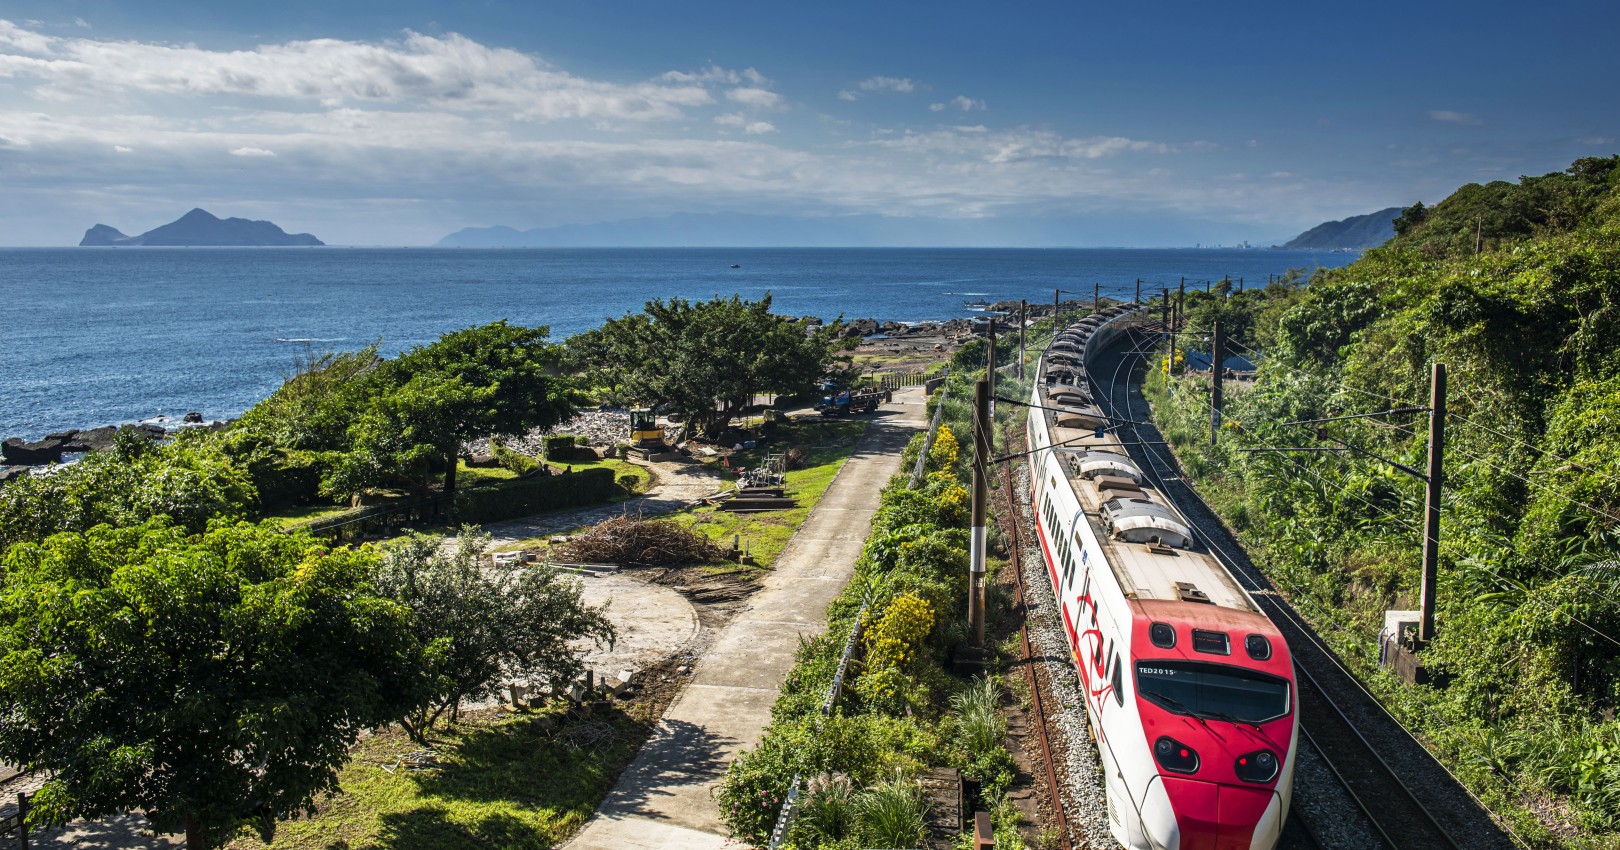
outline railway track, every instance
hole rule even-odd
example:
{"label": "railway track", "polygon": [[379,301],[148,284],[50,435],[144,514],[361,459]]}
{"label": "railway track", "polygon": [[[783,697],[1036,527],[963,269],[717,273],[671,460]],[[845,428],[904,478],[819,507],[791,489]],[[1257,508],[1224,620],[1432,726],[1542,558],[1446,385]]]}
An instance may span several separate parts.
{"label": "railway track", "polygon": [[[1303,738],[1318,754],[1368,827],[1359,831],[1339,817],[1326,817],[1313,824],[1300,819],[1301,790],[1296,786],[1296,803],[1281,845],[1289,847],[1477,848],[1481,850],[1507,850],[1515,845],[1456,778],[1440,764],[1369,693],[1257,569],[1227,529],[1182,478],[1173,457],[1157,446],[1163,439],[1152,425],[1132,424],[1131,453],[1200,534],[1204,543],[1229,567],[1286,637],[1295,660]],[[1101,374],[1109,374],[1106,397],[1114,418],[1144,424],[1149,414],[1133,377],[1148,360],[1135,333],[1120,348],[1097,357],[1091,379],[1102,390]]]}

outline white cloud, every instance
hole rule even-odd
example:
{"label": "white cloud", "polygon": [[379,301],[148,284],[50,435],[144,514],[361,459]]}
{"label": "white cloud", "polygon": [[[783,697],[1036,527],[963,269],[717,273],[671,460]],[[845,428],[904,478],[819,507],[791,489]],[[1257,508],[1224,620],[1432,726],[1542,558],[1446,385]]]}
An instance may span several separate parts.
{"label": "white cloud", "polygon": [[135,93],[195,97],[281,98],[333,107],[358,104],[430,105],[455,111],[494,111],[528,120],[587,119],[617,121],[675,120],[684,117],[684,109],[714,103],[705,82],[764,79],[756,72],[736,74],[719,69],[631,84],[588,80],[554,68],[533,56],[511,49],[486,46],[458,34],[436,37],[407,31],[402,39],[374,43],[328,39],[261,45],[250,50],[214,51],[191,45],[47,37],[0,20],[0,77],[38,80],[35,95],[68,103]]}
{"label": "white cloud", "polygon": [[986,103],[982,100],[974,99],[959,95],[950,101],[964,112],[979,110],[980,111],[987,109]]}
{"label": "white cloud", "polygon": [[1478,115],[1449,110],[1428,110],[1428,117],[1435,121],[1473,126],[1483,124],[1482,120]]}
{"label": "white cloud", "polygon": [[747,122],[745,115],[741,113],[724,113],[713,118],[714,123],[721,126],[734,127],[743,127]]}
{"label": "white cloud", "polygon": [[899,78],[879,75],[867,78],[856,85],[861,91],[876,92],[892,92],[906,94],[916,91],[918,85],[909,78]]}
{"label": "white cloud", "polygon": [[837,96],[840,100],[852,102],[859,99],[859,95],[853,91],[847,90],[841,90]]}
{"label": "white cloud", "polygon": [[92,28],[90,23],[82,17],[75,17],[74,22],[73,22],[76,27],[84,29],[88,29]]}
{"label": "white cloud", "polygon": [[745,133],[752,135],[760,135],[776,132],[776,127],[769,122],[759,121],[748,124],[744,129]]}
{"label": "white cloud", "polygon": [[1602,146],[1613,145],[1616,141],[1614,137],[1594,136],[1589,136],[1578,139],[1579,144],[1591,146]]}
{"label": "white cloud", "polygon": [[113,150],[118,153],[129,153],[133,152],[133,149],[127,146],[121,145],[114,145]]}
{"label": "white cloud", "polygon": [[230,155],[241,157],[276,157],[275,152],[262,148],[248,146],[244,146],[230,150]]}
{"label": "white cloud", "polygon": [[942,112],[946,107],[945,103],[936,102],[930,104],[929,107],[930,111],[935,112]]}
{"label": "white cloud", "polygon": [[757,87],[741,87],[728,90],[725,95],[726,99],[756,108],[768,108],[776,106],[781,100],[780,95],[769,90]]}

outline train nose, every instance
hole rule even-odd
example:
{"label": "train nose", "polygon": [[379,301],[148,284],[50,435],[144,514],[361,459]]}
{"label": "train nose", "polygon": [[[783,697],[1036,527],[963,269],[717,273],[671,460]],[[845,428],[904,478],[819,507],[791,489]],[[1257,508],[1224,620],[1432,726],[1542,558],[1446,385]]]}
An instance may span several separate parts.
{"label": "train nose", "polygon": [[1154,850],[1270,850],[1281,838],[1281,800],[1276,792],[1269,789],[1238,786],[1161,776],[1150,789],[1143,806],[1141,826]]}

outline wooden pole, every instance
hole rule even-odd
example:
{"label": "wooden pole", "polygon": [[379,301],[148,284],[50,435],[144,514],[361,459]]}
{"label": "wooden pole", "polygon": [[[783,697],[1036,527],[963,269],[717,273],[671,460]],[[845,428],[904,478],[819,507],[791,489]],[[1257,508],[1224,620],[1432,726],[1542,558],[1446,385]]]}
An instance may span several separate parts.
{"label": "wooden pole", "polygon": [[1141,279],[1137,277],[1135,284],[1135,295],[1133,299],[1133,303],[1140,304],[1141,302]]}
{"label": "wooden pole", "polygon": [[1100,312],[1100,283],[1094,281],[1093,313]]}
{"label": "wooden pole", "polygon": [[1433,639],[1435,630],[1434,615],[1440,528],[1440,512],[1443,483],[1444,426],[1446,411],[1446,365],[1437,362],[1432,365],[1428,461],[1425,504],[1425,532],[1422,551],[1421,617],[1418,638],[1420,645],[1426,644]]}

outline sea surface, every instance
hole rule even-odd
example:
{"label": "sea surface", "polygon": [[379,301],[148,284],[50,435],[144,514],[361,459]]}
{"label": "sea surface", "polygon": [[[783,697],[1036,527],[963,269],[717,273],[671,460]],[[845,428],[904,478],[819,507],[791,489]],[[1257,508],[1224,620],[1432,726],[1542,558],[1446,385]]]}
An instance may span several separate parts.
{"label": "sea surface", "polygon": [[753,300],[770,293],[778,313],[916,322],[974,315],[963,301],[1020,299],[1049,304],[1055,287],[1075,291],[1063,298],[1090,298],[1094,282],[1108,295],[1130,297],[1139,277],[1146,291],[1229,276],[1254,286],[1291,269],[1342,266],[1355,255],[1306,251],[1210,249],[219,249],[180,248],[70,249],[0,249],[0,436],[40,437],[48,432],[199,412],[211,420],[233,417],[280,386],[299,355],[355,349],[376,341],[387,356],[432,341],[443,332],[505,318],[516,324],[548,326],[557,340],[633,310],[652,298],[703,299],[736,293]]}

